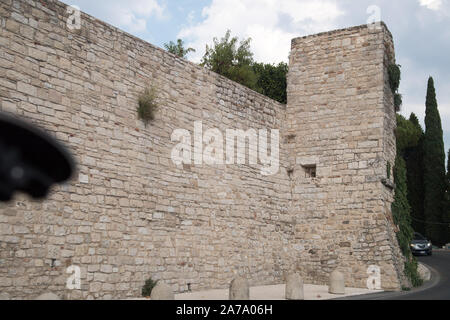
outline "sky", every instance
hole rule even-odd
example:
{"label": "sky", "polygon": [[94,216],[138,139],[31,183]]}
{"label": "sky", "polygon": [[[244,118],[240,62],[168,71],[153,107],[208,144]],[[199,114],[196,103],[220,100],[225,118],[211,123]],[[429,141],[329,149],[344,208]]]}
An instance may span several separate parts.
{"label": "sky", "polygon": [[193,47],[197,51],[187,56],[190,61],[199,62],[205,51],[206,44],[212,44],[213,37],[222,38],[229,28],[233,36],[237,36],[241,39],[252,37],[251,47],[256,61],[270,63],[287,62],[292,38],[381,20],[385,22],[394,36],[397,63],[401,65],[402,79],[399,91],[403,96],[403,104],[401,113],[407,117],[414,111],[423,125],[424,121],[427,82],[429,75],[434,78],[439,109],[443,126],[446,154],[450,147],[450,0],[262,0],[182,0],[178,1],[158,0],[63,0],[66,4],[78,6],[83,11],[153,44],[162,47],[167,43],[180,38],[184,40],[187,47]]}

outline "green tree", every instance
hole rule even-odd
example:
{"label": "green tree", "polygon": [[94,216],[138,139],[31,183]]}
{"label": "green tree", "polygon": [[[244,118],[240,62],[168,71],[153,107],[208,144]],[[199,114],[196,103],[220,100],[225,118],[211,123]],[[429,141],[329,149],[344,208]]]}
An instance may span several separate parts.
{"label": "green tree", "polygon": [[169,52],[178,56],[179,57],[186,59],[187,55],[191,52],[195,52],[196,50],[192,48],[189,48],[185,49],[183,40],[179,39],[178,39],[176,44],[172,41],[169,42],[164,44],[165,49]]}
{"label": "green tree", "polygon": [[405,151],[418,145],[422,134],[422,129],[401,115],[397,114],[397,125],[396,134],[397,150],[403,157]]}
{"label": "green tree", "polygon": [[397,225],[399,229],[396,235],[401,250],[406,259],[405,264],[405,274],[410,279],[412,286],[419,286],[422,282],[417,270],[417,261],[412,255],[410,249],[410,243],[413,237],[413,230],[411,226],[410,207],[407,195],[407,188],[406,165],[404,160],[400,153],[398,153],[396,159],[394,169],[395,192],[394,201],[391,208],[395,225]]}
{"label": "green tree", "polygon": [[277,65],[272,64],[256,63],[253,64],[253,69],[257,77],[257,91],[281,103],[287,104],[287,81],[288,65],[282,62]]}
{"label": "green tree", "polygon": [[413,123],[413,125],[420,129],[423,133],[423,130],[415,113],[412,112],[410,116],[409,121]]}
{"label": "green tree", "polygon": [[443,207],[446,184],[445,181],[445,155],[441,120],[438,108],[433,78],[431,76],[428,81],[428,85],[426,101],[426,108],[425,125],[426,127],[423,146],[424,180],[425,195],[424,200],[424,209],[426,224],[426,233],[436,245],[444,245],[448,230],[443,223]]}
{"label": "green tree", "polygon": [[404,158],[406,162],[407,174],[408,198],[411,208],[412,226],[414,230],[425,235],[424,197],[423,174],[423,139],[424,133],[417,117],[414,113],[411,113],[409,120],[415,130],[410,131],[412,136],[410,139],[413,141],[412,145],[404,150]]}
{"label": "green tree", "polygon": [[253,54],[250,50],[250,46],[251,38],[241,41],[238,46],[238,38],[236,37],[231,38],[231,32],[229,29],[220,41],[216,38],[212,39],[214,43],[212,47],[206,46],[206,51],[203,57],[201,64],[211,70],[252,89],[257,90],[257,77],[252,67],[253,63]]}
{"label": "green tree", "polygon": [[223,38],[219,40],[216,38],[212,39],[214,43],[212,47],[206,45],[206,51],[202,60],[201,65],[232,80],[282,103],[287,103],[287,92],[286,94],[288,65],[282,62],[277,65],[272,64],[256,63],[253,58],[253,54],[250,49],[251,37],[241,41],[236,37],[231,37],[231,31],[229,29]]}

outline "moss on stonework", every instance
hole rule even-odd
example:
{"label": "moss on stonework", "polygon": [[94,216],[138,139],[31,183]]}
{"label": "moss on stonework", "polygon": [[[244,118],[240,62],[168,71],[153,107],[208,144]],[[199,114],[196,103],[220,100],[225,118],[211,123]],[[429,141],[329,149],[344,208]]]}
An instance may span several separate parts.
{"label": "moss on stonework", "polygon": [[388,66],[388,70],[389,82],[391,90],[394,96],[394,104],[396,112],[400,111],[400,108],[402,104],[402,96],[398,91],[400,83],[401,78],[401,74],[400,65],[393,63]]}

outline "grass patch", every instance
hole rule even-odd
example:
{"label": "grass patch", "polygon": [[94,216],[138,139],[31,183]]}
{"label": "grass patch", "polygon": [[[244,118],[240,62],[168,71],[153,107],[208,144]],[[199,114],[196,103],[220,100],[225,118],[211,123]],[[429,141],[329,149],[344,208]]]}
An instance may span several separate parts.
{"label": "grass patch", "polygon": [[148,280],[146,280],[144,285],[142,289],[142,296],[145,297],[150,297],[151,293],[151,292],[155,286],[156,286],[157,282],[152,280],[150,277]]}

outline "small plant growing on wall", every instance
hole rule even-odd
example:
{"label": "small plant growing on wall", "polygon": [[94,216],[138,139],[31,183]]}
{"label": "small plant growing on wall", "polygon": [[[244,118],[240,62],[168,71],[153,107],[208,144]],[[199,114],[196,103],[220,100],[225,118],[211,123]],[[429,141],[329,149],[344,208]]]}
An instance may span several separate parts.
{"label": "small plant growing on wall", "polygon": [[138,109],[137,107],[138,118],[142,120],[147,125],[149,121],[155,120],[155,113],[158,108],[157,101],[157,92],[155,87],[149,87],[144,90],[144,92],[139,95],[138,102]]}
{"label": "small plant growing on wall", "polygon": [[148,280],[146,280],[144,285],[142,289],[142,296],[145,297],[150,297],[152,289],[156,286],[157,282],[152,280],[150,277]]}

